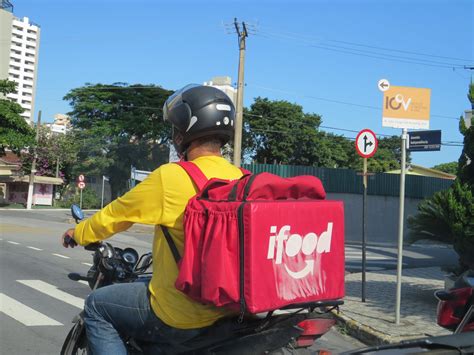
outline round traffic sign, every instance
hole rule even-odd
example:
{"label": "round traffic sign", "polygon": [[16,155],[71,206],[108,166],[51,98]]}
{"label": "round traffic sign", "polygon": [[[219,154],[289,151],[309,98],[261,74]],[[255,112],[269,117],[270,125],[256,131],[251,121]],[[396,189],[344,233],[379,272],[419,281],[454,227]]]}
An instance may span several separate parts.
{"label": "round traffic sign", "polygon": [[364,129],[358,133],[355,143],[356,148],[357,152],[361,157],[366,158],[370,158],[376,153],[378,145],[378,141],[374,132],[369,129]]}
{"label": "round traffic sign", "polygon": [[85,176],[82,174],[81,173],[78,177],[78,181],[81,182],[85,181]]}
{"label": "round traffic sign", "polygon": [[390,84],[388,80],[386,79],[380,79],[378,82],[378,86],[379,90],[383,92],[387,91],[390,87]]}
{"label": "round traffic sign", "polygon": [[85,182],[81,181],[77,184],[77,185],[79,189],[84,189],[86,185]]}

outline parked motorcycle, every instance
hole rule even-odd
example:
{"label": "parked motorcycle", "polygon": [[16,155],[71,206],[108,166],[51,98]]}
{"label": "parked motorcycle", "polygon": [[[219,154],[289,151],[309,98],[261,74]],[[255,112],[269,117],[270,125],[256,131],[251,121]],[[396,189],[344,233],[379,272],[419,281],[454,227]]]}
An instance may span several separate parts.
{"label": "parked motorcycle", "polygon": [[[333,300],[296,305],[292,305],[291,309],[272,312],[239,320],[237,316],[220,320],[212,326],[203,334],[186,342],[182,345],[187,349],[183,354],[278,354],[292,352],[297,349],[307,348],[313,345],[314,341],[325,334],[336,323],[330,311],[343,304],[343,300]],[[93,243],[84,248],[93,251],[93,264],[85,276],[74,273],[67,275],[71,280],[78,281],[82,280],[87,281],[92,290],[116,283],[141,282],[149,282],[151,274],[148,270],[152,263],[152,256],[150,252],[139,256],[137,251],[131,248],[121,249],[113,246],[109,243]],[[87,354],[87,336],[85,328],[83,311],[73,318],[74,324],[67,336],[61,350],[61,355]],[[149,353],[154,344],[144,344],[134,338],[124,339],[129,354],[138,354]],[[77,223],[85,217],[79,206],[73,205],[70,212]]]}
{"label": "parked motorcycle", "polygon": [[454,287],[447,291],[436,291],[435,296],[439,301],[437,309],[437,324],[447,329],[451,330],[456,334],[464,332],[474,331],[474,270],[467,270],[455,282]]}

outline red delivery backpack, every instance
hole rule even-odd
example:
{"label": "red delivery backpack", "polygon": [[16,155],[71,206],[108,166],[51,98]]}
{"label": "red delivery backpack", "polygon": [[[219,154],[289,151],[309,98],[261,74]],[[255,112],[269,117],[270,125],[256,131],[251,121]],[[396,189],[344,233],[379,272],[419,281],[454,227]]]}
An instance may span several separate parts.
{"label": "red delivery backpack", "polygon": [[179,266],[179,272],[175,287],[195,300],[203,303],[229,307],[241,312],[258,313],[306,303],[339,299],[344,296],[344,214],[342,202],[324,200],[326,195],[320,180],[313,176],[299,176],[291,178],[284,178],[268,173],[246,174],[237,180],[208,179],[193,162],[179,162],[200,191],[188,201],[184,217],[184,252],[181,258],[168,230],[162,226],[165,237]]}

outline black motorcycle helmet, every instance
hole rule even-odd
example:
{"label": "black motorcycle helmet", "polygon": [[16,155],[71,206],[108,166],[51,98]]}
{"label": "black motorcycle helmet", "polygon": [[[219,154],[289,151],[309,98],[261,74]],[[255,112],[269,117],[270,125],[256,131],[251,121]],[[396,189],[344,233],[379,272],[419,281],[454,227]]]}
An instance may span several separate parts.
{"label": "black motorcycle helmet", "polygon": [[172,123],[172,137],[175,148],[178,154],[183,154],[194,140],[210,136],[220,139],[223,145],[233,138],[234,134],[235,114],[235,108],[230,98],[222,91],[213,87],[193,84],[185,87],[177,91],[167,99],[164,105],[163,112],[164,121]]}

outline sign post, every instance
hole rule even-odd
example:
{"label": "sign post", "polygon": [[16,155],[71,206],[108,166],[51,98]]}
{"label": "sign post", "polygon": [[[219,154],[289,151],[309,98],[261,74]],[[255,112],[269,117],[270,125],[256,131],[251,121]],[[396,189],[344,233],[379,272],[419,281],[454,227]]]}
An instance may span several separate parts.
{"label": "sign post", "polygon": [[[400,322],[401,293],[403,252],[404,212],[405,188],[406,160],[407,140],[408,134],[406,129],[429,129],[430,111],[430,98],[431,90],[426,88],[419,88],[391,86],[386,79],[382,79],[378,84],[379,90],[384,93],[383,102],[383,111],[382,126],[387,127],[402,128],[400,188],[398,239],[397,274],[396,300],[395,311],[395,322],[398,326]],[[383,80],[387,83],[386,87],[380,86]]]}
{"label": "sign post", "polygon": [[82,174],[81,173],[78,177],[77,182],[77,186],[80,190],[80,207],[82,210],[82,196],[83,190],[85,187],[86,186],[85,181],[85,176]]}
{"label": "sign post", "polygon": [[367,188],[368,182],[367,175],[368,177],[367,168],[367,159],[373,156],[377,152],[378,142],[375,133],[367,128],[358,133],[356,140],[356,151],[363,159],[363,200],[362,217],[363,221],[362,226],[362,291],[361,300],[365,303],[366,295],[366,238],[367,230],[366,226],[367,212]]}

